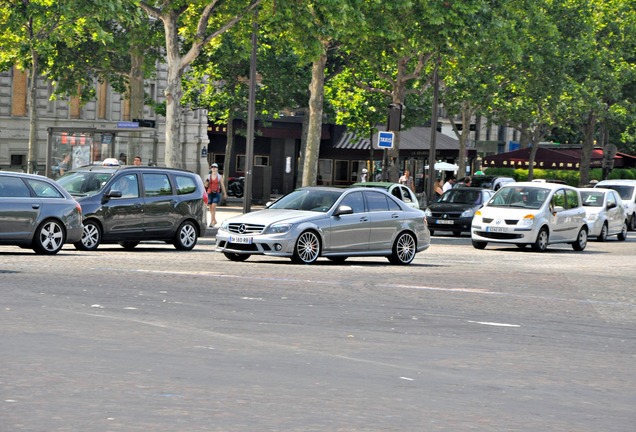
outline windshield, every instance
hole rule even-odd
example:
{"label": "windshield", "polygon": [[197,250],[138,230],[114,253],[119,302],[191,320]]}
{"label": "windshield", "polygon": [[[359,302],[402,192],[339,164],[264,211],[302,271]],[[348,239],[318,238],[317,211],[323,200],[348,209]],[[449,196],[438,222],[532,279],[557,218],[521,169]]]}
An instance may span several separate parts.
{"label": "windshield", "polygon": [[343,193],[339,191],[311,190],[312,189],[300,189],[292,192],[284,196],[272,204],[269,208],[274,209],[303,210],[321,212],[327,212],[341,195]]}
{"label": "windshield", "polygon": [[603,204],[604,196],[603,192],[598,192],[590,191],[592,192],[585,191],[581,191],[581,197],[583,202],[583,206],[594,207],[601,207]]}
{"label": "windshield", "polygon": [[473,190],[459,189],[451,189],[447,190],[437,202],[453,203],[466,204],[471,204],[476,205],[481,204],[482,197],[481,191],[478,189]]}
{"label": "windshield", "polygon": [[78,172],[72,172],[65,175],[58,179],[58,183],[74,197],[83,197],[95,195],[100,191],[112,176],[112,173],[81,171]]}
{"label": "windshield", "polygon": [[491,199],[487,205],[491,207],[520,208],[539,209],[544,203],[549,196],[550,190],[545,188],[533,187],[505,187],[499,190]]}
{"label": "windshield", "polygon": [[603,185],[601,186],[596,186],[599,187],[610,189],[612,189],[618,192],[622,200],[626,200],[627,201],[631,200],[632,195],[634,190],[634,186],[612,185]]}

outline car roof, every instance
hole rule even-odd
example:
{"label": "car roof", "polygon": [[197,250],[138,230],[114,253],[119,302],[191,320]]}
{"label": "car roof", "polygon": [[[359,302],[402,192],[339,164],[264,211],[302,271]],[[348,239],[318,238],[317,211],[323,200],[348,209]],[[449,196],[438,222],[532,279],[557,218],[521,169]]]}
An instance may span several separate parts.
{"label": "car roof", "polygon": [[94,165],[87,165],[75,168],[74,168],[68,172],[72,172],[88,171],[95,172],[103,172],[112,173],[118,171],[136,170],[151,171],[172,171],[177,172],[195,174],[191,172],[192,171],[177,168],[150,166],[121,165],[103,165],[98,164]]}
{"label": "car roof", "polygon": [[502,186],[500,190],[505,188],[524,187],[530,187],[547,189],[554,190],[564,188],[578,190],[577,188],[570,186],[566,184],[555,183],[545,182],[535,182],[529,181],[531,182],[518,182],[506,184]]}
{"label": "car roof", "polygon": [[53,181],[53,180],[45,176],[44,176],[37,174],[31,174],[22,172],[10,171],[0,171],[0,175],[11,177],[29,178],[42,180]]}
{"label": "car roof", "polygon": [[399,185],[399,183],[389,182],[361,182],[359,183],[355,183],[350,187],[369,187],[384,188],[388,189],[390,187],[394,185]]}
{"label": "car roof", "polygon": [[632,185],[636,185],[636,179],[609,179],[607,180],[603,180],[598,182],[597,185],[601,185],[606,184],[608,185],[613,184]]}

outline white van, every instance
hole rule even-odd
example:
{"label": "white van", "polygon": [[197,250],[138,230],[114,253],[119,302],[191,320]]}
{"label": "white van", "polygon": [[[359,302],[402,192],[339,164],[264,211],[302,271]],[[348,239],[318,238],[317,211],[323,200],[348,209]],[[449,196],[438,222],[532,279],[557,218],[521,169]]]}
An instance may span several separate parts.
{"label": "white van", "polygon": [[636,180],[626,179],[617,179],[615,180],[604,180],[597,183],[594,187],[612,189],[618,192],[623,202],[626,212],[628,230],[636,231]]}

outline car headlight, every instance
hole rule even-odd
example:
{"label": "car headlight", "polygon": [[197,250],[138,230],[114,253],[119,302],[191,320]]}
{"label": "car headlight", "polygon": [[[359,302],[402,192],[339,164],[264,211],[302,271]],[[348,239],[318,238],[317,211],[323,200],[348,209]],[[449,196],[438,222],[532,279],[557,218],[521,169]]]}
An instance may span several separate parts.
{"label": "car headlight", "polygon": [[460,217],[465,218],[473,217],[475,213],[473,209],[468,209],[464,211],[463,211]]}
{"label": "car headlight", "polygon": [[428,207],[424,212],[426,217],[432,217],[432,213],[430,209]]}
{"label": "car headlight", "polygon": [[219,229],[221,230],[228,231],[229,222],[225,221],[224,220],[221,224]]}
{"label": "car headlight", "polygon": [[533,225],[535,217],[533,214],[528,214],[522,218],[520,222],[522,226],[529,227],[530,227]]}
{"label": "car headlight", "polygon": [[285,233],[290,231],[293,225],[289,223],[281,223],[277,224],[274,224],[269,227],[266,232],[268,234],[280,234]]}
{"label": "car headlight", "polygon": [[588,221],[593,222],[595,222],[599,218],[598,214],[591,214],[587,216]]}

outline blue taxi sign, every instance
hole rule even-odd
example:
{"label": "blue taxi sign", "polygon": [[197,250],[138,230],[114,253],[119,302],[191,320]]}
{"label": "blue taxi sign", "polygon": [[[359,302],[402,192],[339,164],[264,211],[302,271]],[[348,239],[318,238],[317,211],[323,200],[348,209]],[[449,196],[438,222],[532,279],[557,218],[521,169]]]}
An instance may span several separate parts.
{"label": "blue taxi sign", "polygon": [[378,143],[378,148],[387,149],[392,149],[393,147],[394,137],[394,133],[390,131],[381,131],[379,132]]}

